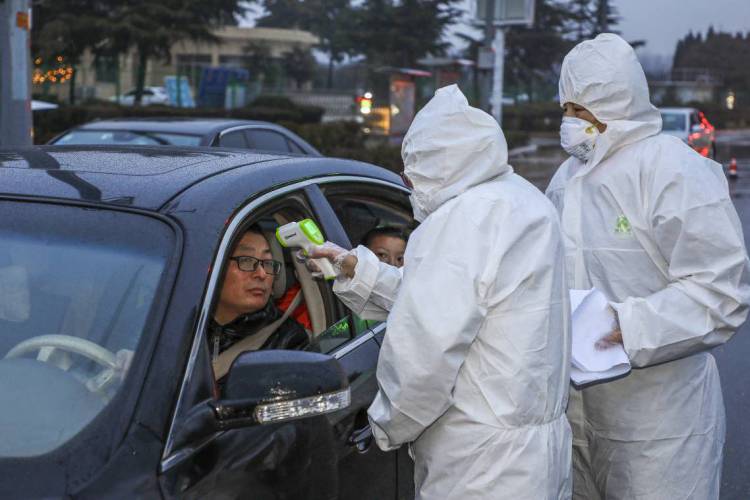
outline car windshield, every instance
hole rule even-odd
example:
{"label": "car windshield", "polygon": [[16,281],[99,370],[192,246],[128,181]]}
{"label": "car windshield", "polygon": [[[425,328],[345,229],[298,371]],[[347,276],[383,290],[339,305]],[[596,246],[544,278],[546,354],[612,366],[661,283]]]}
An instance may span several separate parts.
{"label": "car windshield", "polygon": [[662,129],[665,131],[686,131],[686,119],[685,114],[681,113],[667,112],[661,112],[662,120]]}
{"label": "car windshield", "polygon": [[163,145],[190,146],[200,146],[201,136],[196,135],[155,132],[141,132],[121,130],[116,131],[98,130],[74,130],[64,135],[55,141],[54,144],[59,145]]}
{"label": "car windshield", "polygon": [[0,201],[0,337],[0,430],[0,457],[30,457],[49,452],[72,438],[109,405],[121,400],[117,396],[131,366],[138,362],[140,340],[149,329],[147,321],[170,256],[174,249],[174,233],[170,227],[154,218],[115,211],[57,205]]}

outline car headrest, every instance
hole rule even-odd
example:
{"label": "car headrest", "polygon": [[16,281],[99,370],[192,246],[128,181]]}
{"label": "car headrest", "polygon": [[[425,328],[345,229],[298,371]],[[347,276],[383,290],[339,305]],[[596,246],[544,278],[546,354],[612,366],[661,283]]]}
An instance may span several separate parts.
{"label": "car headrest", "polygon": [[275,236],[275,232],[264,231],[264,235],[268,242],[271,249],[272,258],[282,263],[281,269],[278,275],[275,277],[273,287],[272,296],[275,300],[283,297],[288,287],[285,257],[282,249]]}

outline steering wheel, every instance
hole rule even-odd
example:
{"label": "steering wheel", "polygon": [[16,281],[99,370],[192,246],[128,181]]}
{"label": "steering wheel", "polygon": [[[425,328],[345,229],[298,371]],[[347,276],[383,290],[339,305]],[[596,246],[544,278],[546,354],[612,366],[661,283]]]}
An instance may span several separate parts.
{"label": "steering wheel", "polygon": [[38,351],[37,360],[54,364],[65,371],[71,366],[69,362],[57,363],[52,353],[57,349],[81,355],[103,366],[104,370],[88,379],[85,383],[86,387],[92,392],[99,392],[113,381],[117,368],[117,362],[115,354],[93,342],[82,338],[66,335],[43,335],[30,338],[17,344],[6,354],[4,358],[17,358],[34,351]]}

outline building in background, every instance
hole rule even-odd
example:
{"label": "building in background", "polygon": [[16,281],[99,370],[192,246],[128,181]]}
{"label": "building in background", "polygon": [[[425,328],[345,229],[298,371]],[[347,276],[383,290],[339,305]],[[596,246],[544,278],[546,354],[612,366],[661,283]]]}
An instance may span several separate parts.
{"label": "building in background", "polygon": [[[145,87],[163,87],[166,76],[187,76],[192,92],[197,95],[205,68],[218,67],[248,71],[250,81],[257,86],[263,87],[265,77],[274,70],[273,87],[278,91],[286,88],[295,89],[299,88],[298,82],[286,77],[284,60],[288,54],[301,51],[309,53],[319,41],[317,37],[306,31],[274,28],[251,28],[228,26],[215,31],[214,35],[219,39],[216,43],[185,40],[175,44],[171,51],[171,61],[167,62],[157,59],[148,60]],[[76,91],[78,98],[107,100],[135,89],[136,73],[136,62],[135,51],[125,55],[95,58],[92,53],[86,53],[80,65],[76,69]],[[36,85],[34,90],[36,94],[49,93],[55,95],[62,101],[66,100],[68,93],[68,82],[55,85]]]}

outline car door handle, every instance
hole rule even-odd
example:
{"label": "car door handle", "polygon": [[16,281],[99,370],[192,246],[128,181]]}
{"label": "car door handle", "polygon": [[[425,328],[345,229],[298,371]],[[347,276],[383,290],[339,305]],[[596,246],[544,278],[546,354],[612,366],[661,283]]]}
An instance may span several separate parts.
{"label": "car door handle", "polygon": [[370,448],[374,439],[371,427],[369,424],[364,427],[353,431],[347,442],[347,445],[354,446],[359,453],[366,453]]}

